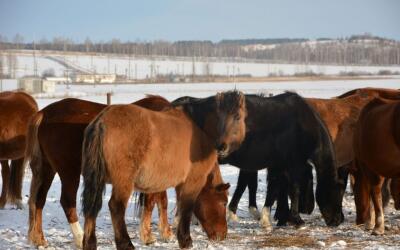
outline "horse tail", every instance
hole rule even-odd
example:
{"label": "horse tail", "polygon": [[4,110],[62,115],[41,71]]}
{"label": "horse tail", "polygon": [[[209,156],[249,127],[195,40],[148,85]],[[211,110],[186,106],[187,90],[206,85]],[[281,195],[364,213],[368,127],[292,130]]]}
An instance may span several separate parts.
{"label": "horse tail", "polygon": [[103,138],[105,129],[99,115],[93,122],[89,124],[85,131],[82,152],[82,172],[84,183],[84,187],[81,198],[82,200],[82,210],[85,218],[96,218],[102,206],[102,198],[105,187],[106,181],[107,168],[103,150]]}
{"label": "horse tail", "polygon": [[35,218],[36,204],[37,196],[39,189],[43,182],[42,175],[42,154],[38,138],[38,133],[39,127],[43,119],[43,112],[38,112],[32,116],[29,122],[26,140],[25,154],[24,161],[22,165],[24,170],[29,161],[32,174],[32,178],[30,188],[30,192],[28,204],[29,204],[29,230],[30,232],[33,228]]}

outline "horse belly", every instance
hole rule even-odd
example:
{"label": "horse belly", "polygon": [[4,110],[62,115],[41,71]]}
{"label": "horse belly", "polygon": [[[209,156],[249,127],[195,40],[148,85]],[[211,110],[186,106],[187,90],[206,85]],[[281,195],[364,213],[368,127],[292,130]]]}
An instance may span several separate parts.
{"label": "horse belly", "polygon": [[[163,151],[165,152],[160,152],[153,157],[149,157],[145,162],[139,169],[138,173],[135,179],[135,188],[144,192],[158,192],[166,190],[168,188],[175,187],[184,182],[186,179],[189,173],[191,165],[188,159],[185,159],[185,157],[177,157],[182,156],[174,152],[167,152]],[[181,154],[185,154],[182,151]]]}

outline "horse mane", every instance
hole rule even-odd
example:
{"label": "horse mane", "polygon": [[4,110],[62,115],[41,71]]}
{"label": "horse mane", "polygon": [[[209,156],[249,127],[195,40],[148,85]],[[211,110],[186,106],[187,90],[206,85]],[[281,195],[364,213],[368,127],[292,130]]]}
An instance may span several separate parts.
{"label": "horse mane", "polygon": [[239,91],[235,90],[231,90],[233,91],[224,92],[222,95],[221,93],[217,94],[216,98],[217,104],[219,108],[225,111],[229,114],[235,114],[240,107],[240,99],[242,98],[242,94]]}
{"label": "horse mane", "polygon": [[336,99],[340,99],[348,97],[353,95],[361,89],[358,88],[356,89],[354,89],[346,92],[340,95],[335,97]]}

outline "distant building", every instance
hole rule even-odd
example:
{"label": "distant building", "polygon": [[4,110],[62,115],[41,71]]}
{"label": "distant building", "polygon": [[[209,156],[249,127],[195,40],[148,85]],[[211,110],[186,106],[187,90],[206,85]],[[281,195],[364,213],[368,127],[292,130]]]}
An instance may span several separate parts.
{"label": "distant building", "polygon": [[23,90],[30,94],[45,93],[54,93],[55,91],[55,87],[56,81],[46,80],[48,79],[42,79],[38,77],[25,77],[18,79],[18,88]]}
{"label": "distant building", "polygon": [[78,83],[113,83],[115,82],[117,77],[116,76],[115,74],[77,74],[72,77],[72,81]]}

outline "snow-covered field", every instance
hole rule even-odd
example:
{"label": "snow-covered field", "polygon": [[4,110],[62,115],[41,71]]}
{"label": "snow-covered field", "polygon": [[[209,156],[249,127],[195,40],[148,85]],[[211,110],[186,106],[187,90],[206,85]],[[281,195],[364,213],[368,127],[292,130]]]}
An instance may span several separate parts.
{"label": "snow-covered field", "polygon": [[[113,74],[124,75],[131,79],[142,79],[154,76],[160,74],[166,75],[170,74],[189,75],[223,75],[227,76],[240,75],[250,75],[254,77],[260,77],[272,75],[278,76],[283,75],[293,75],[297,73],[301,73],[312,72],[317,74],[330,75],[337,75],[343,72],[352,72],[377,74],[379,71],[384,70],[394,72],[400,72],[400,66],[357,66],[351,65],[347,66],[327,65],[297,64],[260,63],[250,62],[228,62],[221,59],[193,58],[143,57],[130,57],[123,55],[105,55],[71,54],[63,54],[59,52],[44,52],[36,51],[34,60],[33,51],[23,51],[16,54],[16,77],[21,77],[25,75],[34,75],[35,61],[38,75],[41,75],[45,70],[53,69],[57,76],[65,76],[66,67],[59,62],[66,63],[71,68],[76,68],[88,73]],[[7,63],[4,63],[4,72],[8,72]],[[7,62],[7,54],[4,52],[4,62]]]}
{"label": "snow-covered field", "polygon": [[[302,215],[308,226],[302,230],[297,230],[292,227],[275,227],[272,233],[265,233],[247,212],[248,196],[246,191],[239,206],[238,214],[241,219],[240,223],[230,223],[227,240],[220,242],[209,242],[199,226],[191,226],[195,249],[220,249],[297,248],[322,248],[326,247],[335,248],[398,249],[400,245],[400,227],[398,214],[391,205],[387,210],[385,216],[387,228],[384,236],[373,236],[362,228],[355,226],[355,210],[353,196],[347,191],[343,202],[345,218],[345,222],[337,228],[326,228],[317,207],[311,216]],[[183,95],[202,97],[214,94],[219,91],[236,88],[247,93],[270,93],[277,94],[287,90],[293,90],[306,97],[318,97],[329,98],[355,88],[371,86],[376,87],[400,88],[400,79],[381,80],[325,81],[301,82],[251,83],[201,84],[174,84],[130,85],[80,86],[57,86],[57,93],[76,95],[80,96],[84,99],[101,102],[106,102],[105,92],[114,92],[112,99],[112,103],[125,103],[132,102],[143,97],[147,94],[159,94],[171,100]],[[45,235],[49,243],[49,248],[60,249],[75,249],[73,238],[59,201],[60,191],[60,180],[56,177],[48,194],[43,216],[43,226]],[[4,210],[0,210],[0,249],[33,249],[27,241],[28,219],[28,211],[26,206],[24,210],[16,210],[8,205]],[[98,217],[97,235],[100,249],[115,249],[111,220],[107,204],[111,189],[109,185],[104,199],[103,207]],[[139,220],[133,216],[134,204],[132,199],[129,204],[126,217],[129,232],[135,246],[139,249],[166,249],[177,248],[178,244],[175,238],[169,242],[163,242],[159,240],[154,244],[149,246],[142,245],[138,238],[138,226]],[[238,171],[234,166],[222,165],[221,169],[224,180],[231,183],[230,194],[235,190]],[[258,204],[260,209],[264,202],[266,185],[265,180],[266,171],[261,171],[259,175]],[[23,191],[25,207],[28,199],[31,172],[27,168],[24,183]],[[171,223],[173,217],[175,205],[174,191],[169,189],[169,214]],[[41,108],[59,99],[41,98],[37,100]],[[157,238],[160,239],[155,223],[152,228]],[[157,212],[154,210],[153,219],[157,221]],[[79,220],[83,225],[83,218]],[[80,188],[78,194],[82,193]]]}

